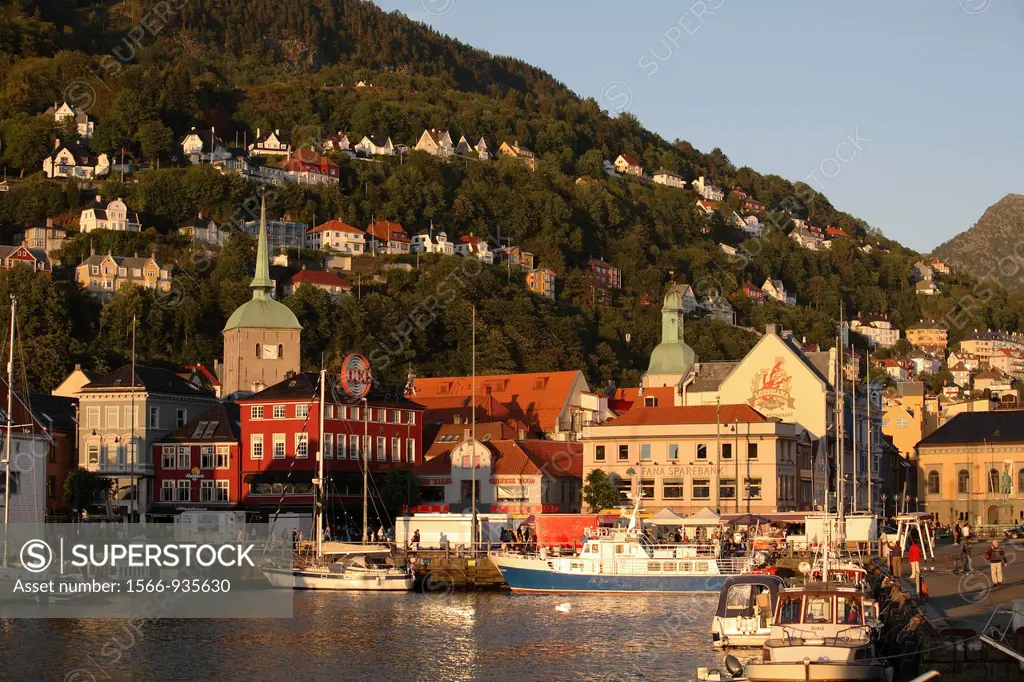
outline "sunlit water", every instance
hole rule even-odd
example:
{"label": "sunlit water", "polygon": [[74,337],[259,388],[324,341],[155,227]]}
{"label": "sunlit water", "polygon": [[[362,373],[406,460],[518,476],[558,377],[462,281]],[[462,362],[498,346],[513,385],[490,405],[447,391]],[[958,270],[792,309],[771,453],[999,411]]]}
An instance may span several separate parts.
{"label": "sunlit water", "polygon": [[295,617],[290,620],[170,620],[131,624],[122,620],[0,620],[0,680],[63,680],[81,682],[116,680],[232,681],[367,680],[436,681],[487,680],[514,682],[533,680],[596,680],[602,682],[693,679],[698,665],[713,665],[722,659],[712,653],[709,628],[718,595],[644,596],[606,595],[514,595],[490,593],[444,595],[301,592],[295,594]]}

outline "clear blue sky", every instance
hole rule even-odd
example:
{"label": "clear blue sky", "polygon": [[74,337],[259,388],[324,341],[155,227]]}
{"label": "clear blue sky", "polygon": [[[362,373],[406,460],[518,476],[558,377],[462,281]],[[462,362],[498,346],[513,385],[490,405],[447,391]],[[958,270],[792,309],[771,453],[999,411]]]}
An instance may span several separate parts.
{"label": "clear blue sky", "polygon": [[[706,152],[718,145],[735,164],[799,181],[818,168],[819,188],[836,207],[861,218],[911,248],[926,251],[971,226],[990,205],[1009,193],[1024,193],[1024,136],[1020,135],[1024,97],[1018,78],[1024,58],[1024,0],[861,0],[855,4],[815,0],[706,0],[696,2],[595,0],[375,0],[385,10],[399,10],[451,36],[493,53],[512,55],[547,70],[580,95],[597,99],[605,109],[618,110],[625,105],[649,128],[669,140],[679,137]],[[859,132],[861,150],[848,145],[838,150],[845,162],[833,162],[838,144]]]}

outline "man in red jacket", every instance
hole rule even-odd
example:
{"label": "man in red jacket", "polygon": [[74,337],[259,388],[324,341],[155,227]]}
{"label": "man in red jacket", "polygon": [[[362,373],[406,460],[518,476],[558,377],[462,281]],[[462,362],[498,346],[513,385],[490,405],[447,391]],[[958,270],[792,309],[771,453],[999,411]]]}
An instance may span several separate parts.
{"label": "man in red jacket", "polygon": [[915,538],[912,542],[907,554],[911,569],[911,575],[910,580],[916,584],[920,574],[921,548]]}

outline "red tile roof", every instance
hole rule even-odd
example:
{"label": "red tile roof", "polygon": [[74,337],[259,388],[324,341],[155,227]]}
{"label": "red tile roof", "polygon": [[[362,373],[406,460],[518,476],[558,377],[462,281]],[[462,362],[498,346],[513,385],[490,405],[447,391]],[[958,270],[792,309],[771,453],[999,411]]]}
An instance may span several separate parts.
{"label": "red tile roof", "polygon": [[408,235],[400,224],[388,221],[376,221],[367,228],[366,233],[381,241],[386,241],[390,240],[397,241],[409,241]]}
{"label": "red tile roof", "polygon": [[344,289],[351,289],[351,285],[343,280],[334,273],[324,271],[303,269],[297,273],[291,278],[290,283],[296,286],[302,283],[308,283],[314,285],[336,287],[340,287]]}
{"label": "red tile roof", "polygon": [[[494,400],[506,408],[511,417],[518,419],[535,431],[549,432],[554,431],[557,420],[567,406],[574,386],[578,380],[583,381],[580,371],[564,371],[560,372],[477,376],[477,393],[481,396],[491,395]],[[453,398],[469,399],[472,394],[471,377],[446,377],[442,378],[415,378],[415,395],[409,397],[429,410],[451,410],[459,405]]]}
{"label": "red tile roof", "polygon": [[363,231],[355,227],[349,225],[337,219],[333,219],[318,226],[312,228],[307,231],[308,234],[330,231],[339,232],[343,232],[355,234],[363,234]]}
{"label": "red tile roof", "polygon": [[826,233],[828,236],[848,238],[848,234],[840,228],[830,226],[826,228]]}
{"label": "red tile roof", "polygon": [[765,416],[747,405],[728,404],[719,406],[708,405],[673,407],[636,408],[608,423],[613,426],[632,425],[697,424],[715,424],[720,417],[721,422],[760,423],[768,421]]}
{"label": "red tile roof", "polygon": [[637,166],[637,167],[641,165],[639,161],[630,155],[626,154],[620,154],[624,161],[631,166]]}
{"label": "red tile roof", "polygon": [[644,405],[646,397],[656,397],[658,406],[672,406],[674,402],[674,387],[652,387],[644,389],[644,395],[640,396],[638,387],[631,388],[617,388],[609,399],[609,408],[619,414],[626,412],[635,407],[639,407]]}
{"label": "red tile roof", "polygon": [[[538,440],[498,440],[483,443],[493,455],[490,474],[494,476],[545,475],[557,478],[575,477],[583,478],[582,447],[581,443]],[[436,476],[451,475],[451,460],[450,452],[424,461],[413,469],[413,474],[419,476]]]}

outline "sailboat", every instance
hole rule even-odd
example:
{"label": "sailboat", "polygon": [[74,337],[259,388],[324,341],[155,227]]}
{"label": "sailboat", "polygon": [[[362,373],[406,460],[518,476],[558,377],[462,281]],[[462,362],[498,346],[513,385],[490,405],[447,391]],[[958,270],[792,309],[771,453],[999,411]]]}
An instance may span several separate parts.
{"label": "sailboat", "polygon": [[[314,525],[316,537],[315,555],[300,565],[287,567],[263,566],[261,570],[273,586],[283,588],[312,590],[411,591],[416,579],[410,567],[405,569],[385,563],[391,553],[387,547],[374,547],[336,542],[324,542],[323,504],[326,499],[323,448],[325,428],[325,413],[327,372],[321,369],[320,375],[319,444],[317,459],[318,473],[313,482],[315,491],[314,508]],[[364,484],[364,514],[367,506],[367,498]],[[366,454],[363,460],[365,481]]]}

